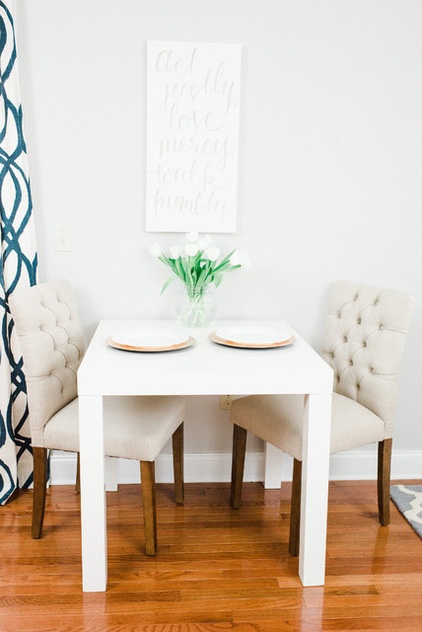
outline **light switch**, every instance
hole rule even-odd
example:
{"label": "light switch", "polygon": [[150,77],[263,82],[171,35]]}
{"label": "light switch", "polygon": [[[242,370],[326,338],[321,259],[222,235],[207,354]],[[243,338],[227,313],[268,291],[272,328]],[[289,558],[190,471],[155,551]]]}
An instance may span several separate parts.
{"label": "light switch", "polygon": [[57,251],[68,252],[72,250],[71,241],[71,235],[70,226],[66,224],[59,224],[54,226],[54,250]]}

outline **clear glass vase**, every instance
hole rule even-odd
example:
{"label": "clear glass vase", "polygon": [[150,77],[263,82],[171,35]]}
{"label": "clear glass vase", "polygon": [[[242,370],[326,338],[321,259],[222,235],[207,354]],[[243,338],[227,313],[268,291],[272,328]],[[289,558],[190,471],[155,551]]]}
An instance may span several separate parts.
{"label": "clear glass vase", "polygon": [[188,327],[203,327],[208,325],[214,317],[215,313],[215,306],[212,294],[208,288],[186,288],[184,293],[177,307],[177,316],[182,323]]}

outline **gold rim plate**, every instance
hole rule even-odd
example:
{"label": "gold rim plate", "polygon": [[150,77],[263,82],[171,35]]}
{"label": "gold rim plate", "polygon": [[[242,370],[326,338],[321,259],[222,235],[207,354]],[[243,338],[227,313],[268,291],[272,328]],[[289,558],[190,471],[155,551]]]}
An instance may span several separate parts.
{"label": "gold rim plate", "polygon": [[136,352],[147,353],[151,353],[173,351],[186,348],[192,345],[196,342],[194,338],[190,336],[176,342],[165,344],[131,344],[117,340],[112,335],[105,341],[109,346],[119,350]]}
{"label": "gold rim plate", "polygon": [[221,345],[226,346],[237,348],[250,349],[267,349],[283,347],[291,345],[295,342],[295,338],[293,335],[286,339],[272,342],[242,342],[234,340],[222,338],[223,337],[218,336],[216,332],[212,332],[209,336],[209,339],[214,342]]}

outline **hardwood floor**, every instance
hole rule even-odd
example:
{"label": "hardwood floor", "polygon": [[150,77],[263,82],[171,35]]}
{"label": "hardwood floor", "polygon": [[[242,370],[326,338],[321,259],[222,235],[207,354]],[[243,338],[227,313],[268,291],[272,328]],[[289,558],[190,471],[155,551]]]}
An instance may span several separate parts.
{"label": "hardwood floor", "polygon": [[376,482],[331,482],[330,487],[326,587],[303,588],[297,575],[297,559],[290,557],[287,550],[290,484],[284,484],[282,490],[264,490],[260,484],[245,484],[243,506],[235,512],[229,508],[229,486],[225,484],[187,484],[184,507],[174,505],[171,485],[158,485],[158,555],[154,558],[145,557],[139,485],[120,486],[118,493],[108,493],[109,583],[107,593],[81,593],[79,498],[71,487],[54,487],[49,489],[43,538],[36,541],[30,537],[32,491],[18,492],[12,502],[0,508],[0,632],[119,632],[126,631],[153,632],[283,632],[380,631],[420,632],[422,628],[422,542],[392,505],[390,527],[380,527],[377,521]]}

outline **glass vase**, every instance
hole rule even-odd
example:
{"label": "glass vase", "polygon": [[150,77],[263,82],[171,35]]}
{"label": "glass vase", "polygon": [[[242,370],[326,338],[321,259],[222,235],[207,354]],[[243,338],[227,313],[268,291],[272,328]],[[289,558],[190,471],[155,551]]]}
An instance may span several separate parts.
{"label": "glass vase", "polygon": [[215,306],[212,294],[208,288],[186,288],[177,308],[177,316],[182,323],[188,327],[203,327],[208,325],[212,320],[215,314]]}

